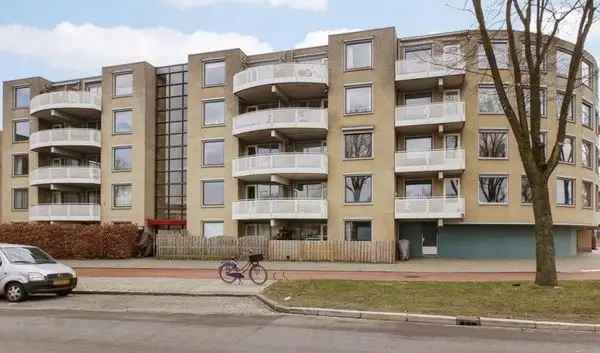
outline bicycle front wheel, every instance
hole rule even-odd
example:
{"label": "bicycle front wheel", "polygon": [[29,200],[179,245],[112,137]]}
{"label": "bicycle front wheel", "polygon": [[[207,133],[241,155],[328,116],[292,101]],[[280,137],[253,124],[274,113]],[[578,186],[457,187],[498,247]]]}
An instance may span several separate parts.
{"label": "bicycle front wheel", "polygon": [[266,282],[268,278],[268,274],[266,269],[262,266],[258,264],[254,264],[250,269],[249,274],[250,279],[256,284],[258,285],[262,285]]}
{"label": "bicycle front wheel", "polygon": [[230,262],[225,262],[227,263],[223,263],[219,268],[218,271],[219,276],[223,282],[230,284],[234,282],[236,278],[237,277],[230,276],[229,273],[237,271],[237,267],[234,263]]}

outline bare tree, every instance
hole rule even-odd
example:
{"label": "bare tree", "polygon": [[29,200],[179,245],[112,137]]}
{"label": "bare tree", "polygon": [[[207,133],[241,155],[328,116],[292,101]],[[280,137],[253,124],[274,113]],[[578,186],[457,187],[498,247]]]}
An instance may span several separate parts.
{"label": "bare tree", "polygon": [[[501,105],[516,139],[520,155],[533,195],[533,207],[535,222],[536,256],[536,274],[535,283],[539,285],[552,286],[557,285],[554,242],[552,229],[553,223],[549,195],[548,180],[558,164],[565,135],[567,117],[570,113],[573,91],[580,78],[578,76],[586,40],[597,10],[593,0],[551,1],[553,0],[503,0],[502,5],[503,13],[492,13],[497,20],[499,14],[505,27],[508,41],[508,53],[511,63],[511,76],[502,75],[494,51],[494,31],[487,22],[481,0],[472,0],[473,12],[478,23],[480,38],[489,66],[491,76]],[[541,104],[543,97],[542,77],[544,61],[556,41],[556,36],[567,19],[577,15],[579,21],[576,41],[571,53],[565,90],[559,114],[557,135],[548,158],[545,154],[545,144],[540,135]],[[514,99],[509,98],[509,88],[512,94]]]}

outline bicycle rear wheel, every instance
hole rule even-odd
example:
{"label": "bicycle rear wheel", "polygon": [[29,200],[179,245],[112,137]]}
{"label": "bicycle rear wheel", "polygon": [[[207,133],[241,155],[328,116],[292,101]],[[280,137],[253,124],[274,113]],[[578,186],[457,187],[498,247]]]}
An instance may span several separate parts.
{"label": "bicycle rear wheel", "polygon": [[250,279],[256,284],[258,285],[262,285],[266,282],[268,278],[268,274],[266,269],[264,267],[259,264],[255,264],[250,268],[249,275]]}
{"label": "bicycle rear wheel", "polygon": [[228,275],[231,272],[236,272],[237,270],[237,266],[232,262],[226,262],[221,265],[218,269],[219,277],[226,283],[230,284],[234,282],[236,278]]}

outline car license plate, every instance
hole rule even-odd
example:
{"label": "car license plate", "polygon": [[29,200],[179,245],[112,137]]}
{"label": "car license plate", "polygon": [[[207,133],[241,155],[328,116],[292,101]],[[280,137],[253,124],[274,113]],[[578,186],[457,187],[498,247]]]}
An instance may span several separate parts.
{"label": "car license plate", "polygon": [[70,284],[70,280],[69,279],[65,279],[63,280],[57,280],[53,281],[53,285],[56,286],[65,286]]}

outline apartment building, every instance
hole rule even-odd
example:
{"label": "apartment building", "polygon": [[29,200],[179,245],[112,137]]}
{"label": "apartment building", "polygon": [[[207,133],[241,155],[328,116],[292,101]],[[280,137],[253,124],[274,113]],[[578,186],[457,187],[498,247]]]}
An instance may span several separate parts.
{"label": "apartment building", "polygon": [[[159,68],[144,62],[102,68],[102,76],[55,82],[38,77],[4,82],[1,190],[1,218],[3,222],[127,222],[154,227],[186,228],[190,233],[207,237],[260,235],[273,239],[316,241],[367,241],[409,239],[413,256],[430,255],[471,258],[492,257],[532,257],[534,253],[532,198],[513,136],[486,71],[487,60],[478,53],[477,33],[467,31],[407,38],[398,37],[393,27],[329,36],[328,45],[249,56],[239,49],[189,55],[187,63]],[[600,223],[600,156],[599,149],[597,63],[587,52],[581,66],[581,81],[576,90],[559,165],[551,181],[556,250],[559,256],[575,255]],[[558,124],[556,107],[564,97],[565,73],[573,44],[558,40],[546,59],[543,131],[546,141],[553,143]],[[494,45],[501,68],[510,69],[506,42],[500,33]]]}

